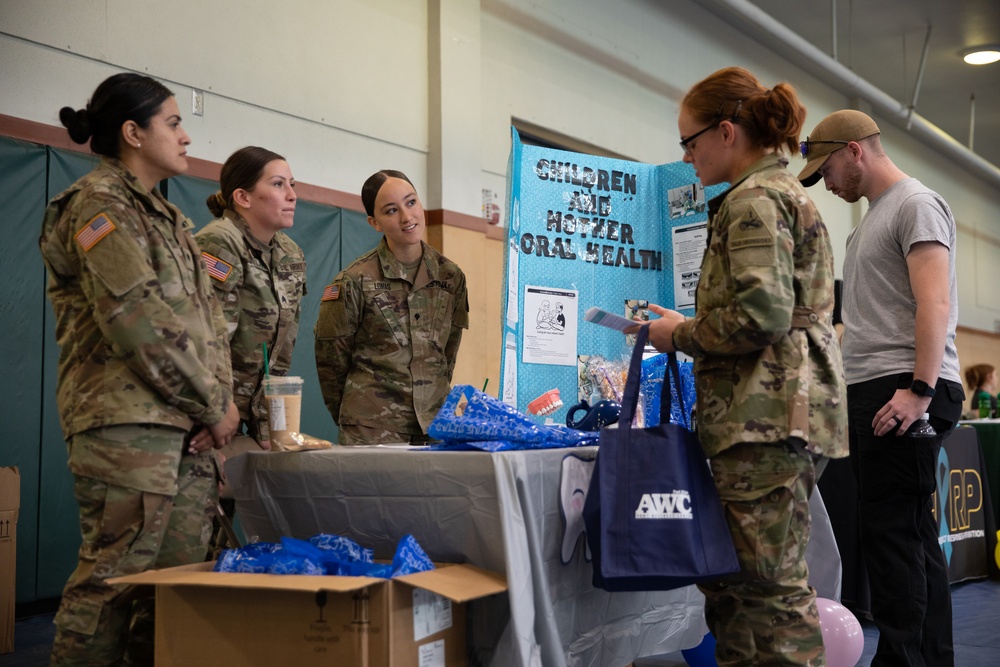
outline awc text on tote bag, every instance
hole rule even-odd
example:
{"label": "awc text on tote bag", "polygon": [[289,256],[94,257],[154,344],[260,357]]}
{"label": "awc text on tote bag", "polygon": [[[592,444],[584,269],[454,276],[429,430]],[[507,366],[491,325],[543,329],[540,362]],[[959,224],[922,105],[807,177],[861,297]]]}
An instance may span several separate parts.
{"label": "awc text on tote bag", "polygon": [[671,400],[669,382],[680,383],[676,357],[671,353],[663,383],[660,404],[661,424],[647,428],[632,428],[639,392],[642,352],[648,338],[648,325],[641,327],[634,347],[617,427],[606,427],[600,432],[599,451],[583,511],[592,558],[594,586],[610,591],[668,590],[719,577],[737,571],[739,566],[722,507],[704,453],[694,433],[669,421]]}

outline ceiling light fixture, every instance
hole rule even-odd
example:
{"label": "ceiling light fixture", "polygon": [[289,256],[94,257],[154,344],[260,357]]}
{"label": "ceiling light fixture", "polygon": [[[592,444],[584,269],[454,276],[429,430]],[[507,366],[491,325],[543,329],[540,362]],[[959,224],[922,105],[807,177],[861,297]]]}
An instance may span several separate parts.
{"label": "ceiling light fixture", "polygon": [[1000,61],[1000,45],[986,45],[968,49],[962,52],[963,60],[967,63],[973,65],[981,65],[988,64]]}

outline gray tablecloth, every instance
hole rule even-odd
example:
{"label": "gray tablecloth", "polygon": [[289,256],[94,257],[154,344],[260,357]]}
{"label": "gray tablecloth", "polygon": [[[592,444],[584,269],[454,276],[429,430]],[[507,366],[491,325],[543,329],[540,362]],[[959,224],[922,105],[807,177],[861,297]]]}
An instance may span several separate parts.
{"label": "gray tablecloth", "polygon": [[[226,462],[226,470],[237,501],[237,514],[247,535],[274,542],[285,536],[306,538],[321,532],[345,535],[376,551],[377,558],[390,558],[400,537],[410,532],[434,561],[466,562],[507,575],[509,596],[477,601],[470,606],[472,663],[502,667],[543,665],[547,667],[620,667],[639,657],[662,654],[698,645],[707,631],[703,616],[703,597],[694,586],[666,592],[610,593],[593,588],[584,534],[571,506],[582,501],[574,490],[586,488],[596,447],[494,453],[413,451],[397,447],[367,447],[296,453],[249,453]],[[822,563],[824,586],[817,586],[822,597],[839,597],[840,562],[819,497],[820,514],[814,533]]]}

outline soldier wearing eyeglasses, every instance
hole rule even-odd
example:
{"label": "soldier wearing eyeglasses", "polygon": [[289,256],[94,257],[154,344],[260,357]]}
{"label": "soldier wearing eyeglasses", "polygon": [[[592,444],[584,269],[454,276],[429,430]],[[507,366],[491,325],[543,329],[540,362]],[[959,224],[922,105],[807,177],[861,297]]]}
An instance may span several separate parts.
{"label": "soldier wearing eyeglasses", "polygon": [[710,464],[740,563],[740,571],[726,579],[699,585],[705,596],[705,618],[717,641],[716,656],[720,665],[824,665],[824,649],[814,590],[809,585],[805,551],[811,528],[809,500],[817,479],[817,466],[827,457],[846,457],[846,414],[840,352],[832,323],[834,276],[831,240],[814,204],[788,168],[788,153],[796,150],[806,112],[792,87],[783,82],[768,90],[748,70],[727,67],[695,85],[683,99],[678,121],[685,157],[705,186],[728,182],[728,190],[709,201],[709,241],[697,282],[696,312],[693,318],[651,304],[649,308],[662,317],[650,324],[649,340],[661,351],[679,350],[693,356],[697,396],[697,432]]}

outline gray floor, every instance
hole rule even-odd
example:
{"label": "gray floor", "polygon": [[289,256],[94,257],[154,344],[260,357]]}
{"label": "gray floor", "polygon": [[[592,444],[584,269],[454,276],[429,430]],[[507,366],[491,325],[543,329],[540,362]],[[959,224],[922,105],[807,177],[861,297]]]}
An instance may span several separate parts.
{"label": "gray floor", "polygon": [[[953,585],[952,590],[955,663],[956,667],[1000,667],[1000,580],[983,580]],[[861,619],[865,640],[864,652],[856,667],[869,667],[876,650],[879,633],[874,623]],[[687,663],[679,652],[667,655],[640,659],[634,663],[635,667],[686,667]]]}
{"label": "gray floor", "polygon": [[[1000,580],[984,580],[952,586],[954,621],[955,665],[962,667],[1000,667],[1000,593]],[[0,656],[0,667],[38,667],[47,665],[54,632],[52,621],[53,614],[49,612],[18,619],[15,625],[15,652]],[[878,632],[873,623],[862,621],[865,638],[865,648],[857,667],[869,667],[878,642]],[[640,659],[634,663],[636,667],[683,667],[687,665],[680,653]]]}

